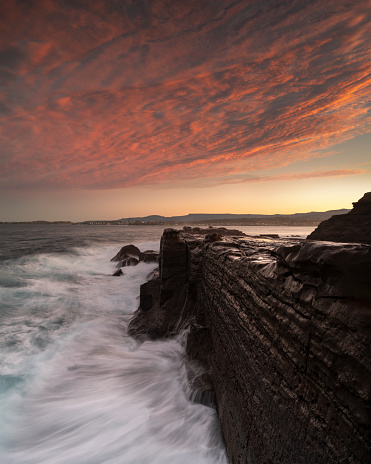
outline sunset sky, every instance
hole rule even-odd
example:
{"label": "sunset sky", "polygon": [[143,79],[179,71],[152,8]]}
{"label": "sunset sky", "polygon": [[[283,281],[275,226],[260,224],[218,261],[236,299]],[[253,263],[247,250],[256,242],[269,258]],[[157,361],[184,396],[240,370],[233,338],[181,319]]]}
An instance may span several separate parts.
{"label": "sunset sky", "polygon": [[45,219],[58,220],[114,219],[151,214],[176,215],[191,213],[289,213],[348,208],[371,188],[371,1],[291,0],[242,0],[1,0],[0,6],[0,221]]}

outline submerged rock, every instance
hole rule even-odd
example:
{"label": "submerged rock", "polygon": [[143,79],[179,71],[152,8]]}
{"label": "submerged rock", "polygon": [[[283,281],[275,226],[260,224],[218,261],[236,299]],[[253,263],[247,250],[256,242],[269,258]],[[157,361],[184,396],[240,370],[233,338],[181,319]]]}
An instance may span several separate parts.
{"label": "submerged rock", "polygon": [[306,238],[309,240],[315,240],[339,242],[362,243],[371,245],[371,192],[367,192],[358,202],[353,202],[353,209],[346,214],[333,216],[331,218],[320,223],[316,229]]}
{"label": "submerged rock", "polygon": [[113,273],[112,276],[119,276],[123,275],[123,271],[120,269],[119,269]]}

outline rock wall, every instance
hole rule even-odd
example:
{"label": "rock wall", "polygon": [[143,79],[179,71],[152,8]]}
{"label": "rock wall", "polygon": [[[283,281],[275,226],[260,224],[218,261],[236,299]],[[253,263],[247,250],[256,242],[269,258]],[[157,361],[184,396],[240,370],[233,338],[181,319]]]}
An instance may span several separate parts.
{"label": "rock wall", "polygon": [[348,214],[333,216],[329,219],[320,223],[318,226],[307,238],[311,240],[316,240],[340,242],[347,242],[371,244],[371,192],[367,192],[358,202],[353,202],[353,208]]}
{"label": "rock wall", "polygon": [[209,241],[200,236],[166,230],[161,241],[160,270],[159,275],[141,287],[141,305],[130,325],[130,333],[136,336],[166,337],[174,335],[185,326],[191,326],[187,344],[188,357],[204,364],[207,371],[196,388],[207,391],[213,385],[230,463],[266,464],[271,463],[293,464],[298,463],[336,464],[343,463],[363,464],[370,462],[370,362],[369,358],[371,295],[371,247],[366,245],[344,245],[231,237],[216,241]]}

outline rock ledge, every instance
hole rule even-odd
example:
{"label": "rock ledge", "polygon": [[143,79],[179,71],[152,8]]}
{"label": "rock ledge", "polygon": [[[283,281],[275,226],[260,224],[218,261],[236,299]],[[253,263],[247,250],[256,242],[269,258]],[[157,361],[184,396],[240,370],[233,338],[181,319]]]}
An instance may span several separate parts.
{"label": "rock ledge", "polygon": [[231,463],[330,464],[348,463],[363,464],[370,462],[370,369],[371,247],[367,245],[326,243],[229,236],[208,240],[202,235],[167,229],[161,240],[160,265],[159,274],[141,287],[140,307],[130,324],[129,331],[133,336],[167,337],[177,334],[183,327],[190,327],[187,345],[189,359],[196,359],[206,367],[205,391],[213,385],[227,451]]}

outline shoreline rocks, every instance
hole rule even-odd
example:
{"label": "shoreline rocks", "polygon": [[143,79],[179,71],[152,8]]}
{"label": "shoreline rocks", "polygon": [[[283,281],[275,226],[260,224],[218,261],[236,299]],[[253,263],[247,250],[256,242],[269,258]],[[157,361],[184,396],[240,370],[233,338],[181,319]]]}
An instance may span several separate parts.
{"label": "shoreline rocks", "polygon": [[195,388],[202,396],[203,388],[210,396],[213,387],[229,459],[232,464],[291,464],[298,463],[309,464],[368,463],[370,455],[370,358],[369,354],[371,317],[371,247],[367,245],[323,243],[266,237],[218,236],[219,230],[211,241],[204,233],[166,229],[161,240],[159,274],[141,286],[140,306],[129,325],[129,332],[132,336],[157,338],[174,336],[188,326],[187,353],[189,359],[196,360],[206,367],[205,376]]}
{"label": "shoreline rocks", "polygon": [[315,240],[339,242],[362,243],[371,245],[371,192],[367,192],[359,201],[353,203],[353,209],[346,214],[333,216],[331,218],[320,223],[316,229],[306,238],[309,240]]}
{"label": "shoreline rocks", "polygon": [[183,232],[185,232],[189,234],[202,235],[207,235],[230,236],[237,236],[242,237],[247,235],[243,232],[236,229],[230,229],[223,227],[218,227],[210,226],[207,228],[184,226],[183,228]]}
{"label": "shoreline rocks", "polygon": [[136,266],[139,262],[150,263],[159,262],[159,253],[155,251],[151,250],[147,250],[142,252],[134,245],[130,244],[123,247],[121,249],[110,261],[113,262],[117,262],[118,271],[116,271],[111,275],[115,276],[119,276],[124,274],[121,270],[122,267],[131,266]]}

